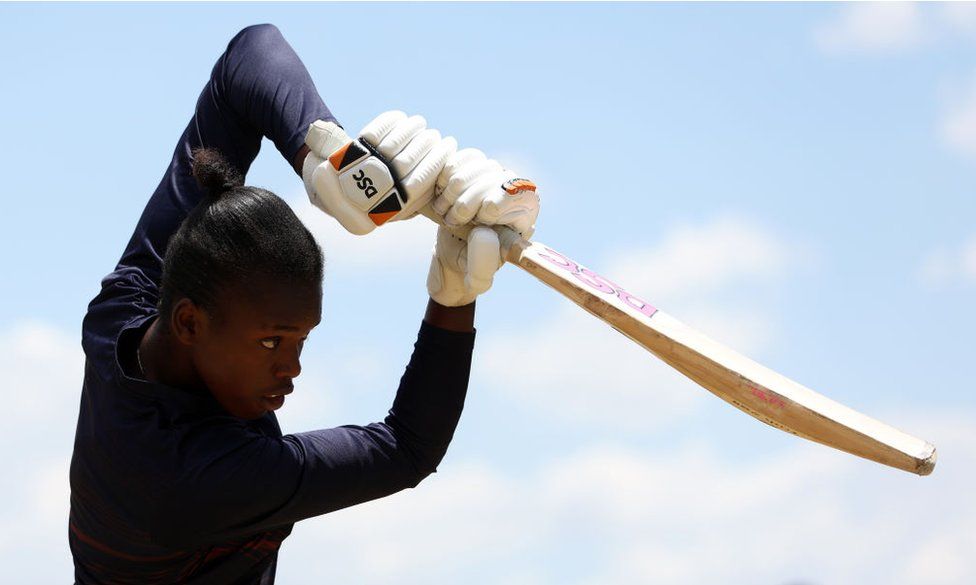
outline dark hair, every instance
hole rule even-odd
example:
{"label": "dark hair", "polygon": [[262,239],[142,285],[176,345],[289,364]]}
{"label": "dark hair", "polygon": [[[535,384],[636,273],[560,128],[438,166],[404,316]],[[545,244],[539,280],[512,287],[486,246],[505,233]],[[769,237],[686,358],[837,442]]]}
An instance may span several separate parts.
{"label": "dark hair", "polygon": [[273,193],[264,189],[243,185],[242,175],[217,151],[210,149],[193,150],[192,172],[195,179],[206,192],[204,199],[194,208],[168,243],[164,258],[159,309],[161,316],[168,316],[177,300],[184,296],[212,313],[216,308],[216,299],[219,291],[239,289],[242,284],[258,282],[270,278],[298,286],[307,285],[321,286],[323,271],[322,251],[309,231],[285,202]]}

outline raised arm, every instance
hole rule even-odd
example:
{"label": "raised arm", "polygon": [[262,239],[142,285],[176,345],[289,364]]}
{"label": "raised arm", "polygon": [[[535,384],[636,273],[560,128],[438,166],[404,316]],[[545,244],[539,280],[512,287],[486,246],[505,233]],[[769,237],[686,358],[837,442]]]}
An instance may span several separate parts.
{"label": "raised arm", "polygon": [[275,26],[264,24],[245,28],[233,38],[213,68],[212,73],[197,102],[195,112],[177,145],[167,171],[148,203],[116,270],[116,274],[129,273],[129,277],[145,277],[145,287],[159,286],[165,245],[183,220],[202,198],[204,194],[191,175],[191,152],[198,147],[218,148],[245,176],[259,151],[262,137],[270,138],[290,166],[300,169],[305,135],[310,124],[316,120],[336,120],[319,95],[306,68]]}

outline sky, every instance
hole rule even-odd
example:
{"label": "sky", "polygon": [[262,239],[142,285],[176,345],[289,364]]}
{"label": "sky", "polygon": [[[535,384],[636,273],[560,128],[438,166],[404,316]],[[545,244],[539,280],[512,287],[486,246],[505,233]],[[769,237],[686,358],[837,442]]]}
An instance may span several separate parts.
{"label": "sky", "polygon": [[[389,108],[423,114],[431,125],[539,183],[543,203],[535,237],[701,331],[823,394],[936,444],[940,460],[932,476],[919,478],[777,432],[723,403],[513,266],[506,266],[478,305],[476,349],[465,412],[440,470],[411,491],[299,523],[280,553],[279,582],[587,584],[625,583],[944,584],[976,583],[976,396],[973,385],[976,272],[976,6],[963,4],[225,4],[0,4],[0,175],[3,179],[0,221],[0,366],[8,382],[0,455],[10,469],[0,479],[0,560],[15,582],[63,583],[73,574],[67,544],[68,470],[82,378],[81,321],[102,277],[113,269],[146,201],[160,179],[212,65],[236,31],[252,23],[274,22],[301,56],[330,109],[352,131]],[[247,180],[286,199],[320,240],[327,258],[323,321],[305,346],[302,374],[279,417],[285,433],[380,420],[389,408],[426,304],[425,278],[435,229],[422,218],[390,225],[358,239],[309,204],[301,183],[267,141]]]}

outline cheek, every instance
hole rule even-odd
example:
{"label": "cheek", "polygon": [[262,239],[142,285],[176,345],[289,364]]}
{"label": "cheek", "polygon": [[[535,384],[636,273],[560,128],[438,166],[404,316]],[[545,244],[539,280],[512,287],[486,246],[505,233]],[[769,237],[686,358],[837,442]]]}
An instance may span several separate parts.
{"label": "cheek", "polygon": [[269,367],[262,362],[262,355],[247,355],[248,352],[232,346],[228,343],[220,343],[213,346],[199,356],[198,371],[211,394],[231,413],[242,418],[252,418],[263,414],[255,394],[266,385],[267,374],[261,375]]}

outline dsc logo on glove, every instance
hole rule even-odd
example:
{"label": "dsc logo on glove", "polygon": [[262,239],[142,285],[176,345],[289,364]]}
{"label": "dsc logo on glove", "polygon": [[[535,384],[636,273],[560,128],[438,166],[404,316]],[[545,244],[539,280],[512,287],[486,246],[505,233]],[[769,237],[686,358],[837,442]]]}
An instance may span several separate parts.
{"label": "dsc logo on glove", "polygon": [[357,187],[362,191],[368,199],[377,194],[377,190],[373,185],[373,180],[365,175],[365,169],[360,168],[358,174],[354,174],[352,177],[356,182]]}

